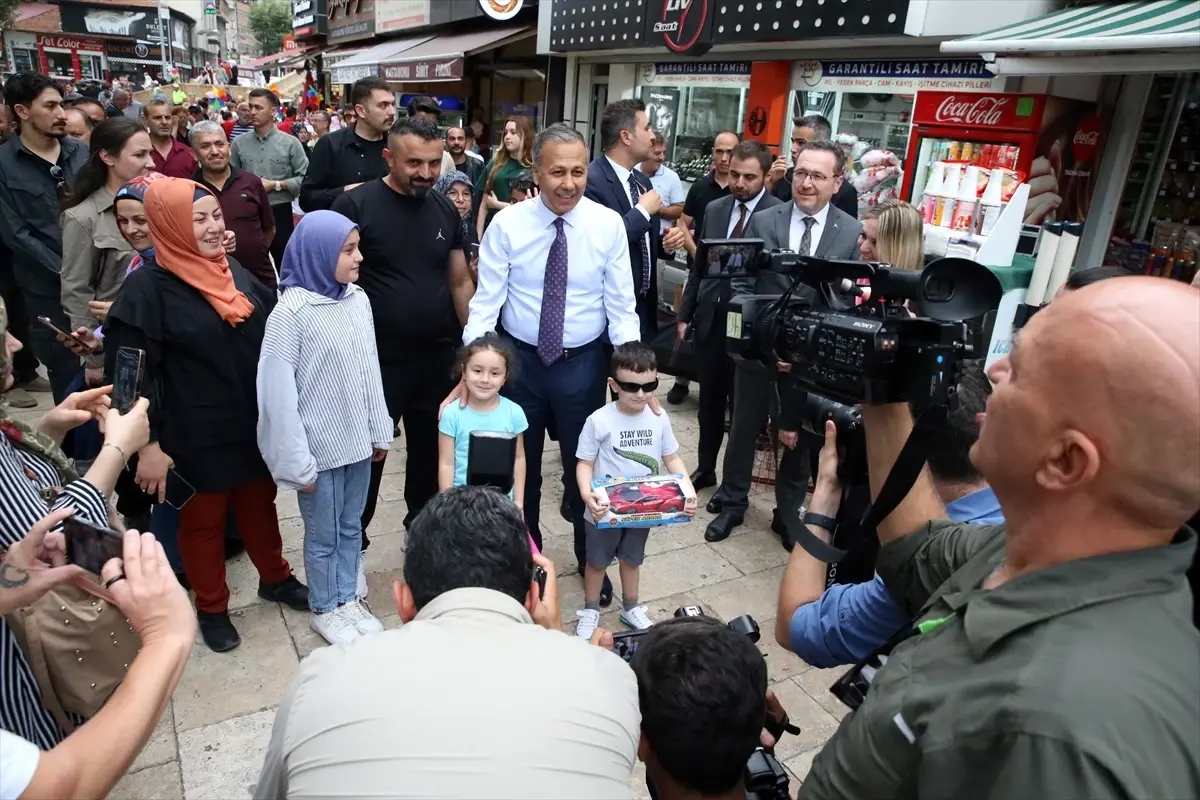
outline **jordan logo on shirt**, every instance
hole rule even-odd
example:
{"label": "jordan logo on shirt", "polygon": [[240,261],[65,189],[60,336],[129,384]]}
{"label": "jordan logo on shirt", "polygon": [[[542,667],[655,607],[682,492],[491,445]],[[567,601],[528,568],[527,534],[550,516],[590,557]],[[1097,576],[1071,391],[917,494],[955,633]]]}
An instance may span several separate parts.
{"label": "jordan logo on shirt", "polygon": [[442,240],[444,241],[445,239],[443,235],[442,229],[439,229],[438,234],[437,232],[436,240]]}

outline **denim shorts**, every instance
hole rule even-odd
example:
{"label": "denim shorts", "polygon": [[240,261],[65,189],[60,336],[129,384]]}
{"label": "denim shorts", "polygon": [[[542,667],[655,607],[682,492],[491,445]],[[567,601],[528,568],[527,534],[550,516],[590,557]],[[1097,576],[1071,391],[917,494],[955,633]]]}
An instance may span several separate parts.
{"label": "denim shorts", "polygon": [[644,562],[646,545],[651,528],[597,528],[591,521],[585,520],[586,539],[585,544],[585,556],[587,565],[604,569],[609,566],[615,558],[629,565],[639,566]]}

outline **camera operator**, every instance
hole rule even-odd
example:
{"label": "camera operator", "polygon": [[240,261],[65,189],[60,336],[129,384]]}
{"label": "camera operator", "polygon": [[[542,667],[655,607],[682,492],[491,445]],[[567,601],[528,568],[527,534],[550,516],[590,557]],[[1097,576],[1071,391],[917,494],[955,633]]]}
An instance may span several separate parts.
{"label": "camera operator", "polygon": [[[429,798],[498,797],[545,798],[627,796],[639,738],[636,679],[618,656],[562,633],[554,564],[533,554],[521,513],[507,497],[494,490],[465,485],[436,495],[414,519],[407,536],[403,578],[392,590],[403,626],[362,637],[351,643],[317,650],[304,660],[279,708],[255,798],[400,796]],[[534,564],[546,570],[545,591],[540,594]]]}
{"label": "camera operator", "polygon": [[[823,668],[852,664],[879,648],[911,620],[891,597],[879,575],[864,583],[826,585],[827,565],[810,555],[802,546],[793,548],[780,587],[775,635],[777,642],[813,666]],[[928,466],[935,489],[951,521],[984,524],[1000,524],[1005,520],[994,492],[970,462],[970,450],[978,437],[978,416],[983,413],[992,388],[979,361],[966,362],[943,427],[935,432],[929,445]],[[837,477],[839,460],[835,422],[827,421],[814,490],[804,520],[809,532],[829,544],[833,535],[829,527],[838,517],[843,493]]]}
{"label": "camera operator", "polygon": [[[1132,276],[1063,293],[1028,322],[1011,352],[988,370],[995,387],[970,458],[1005,507],[1007,526],[985,526],[948,522],[932,481],[923,475],[879,527],[878,571],[904,611],[920,621],[881,658],[869,657],[836,683],[834,692],[856,708],[816,758],[799,794],[801,798],[888,797],[1118,798],[1196,796],[1200,774],[1200,636],[1190,620],[1191,596],[1184,576],[1196,549],[1196,532],[1181,527],[1200,504],[1200,413],[1200,293],[1174,282]],[[915,424],[906,403],[863,408],[872,490],[876,495]]]}
{"label": "camera operator", "polygon": [[767,668],[765,660],[750,639],[709,617],[677,617],[658,623],[644,635],[630,663],[637,680],[642,725],[637,757],[646,764],[646,776],[658,800],[682,800],[686,798],[723,798],[745,800],[744,775],[748,759],[760,742],[766,710]]}
{"label": "camera operator", "polygon": [[[774,403],[772,377],[764,365],[738,361],[735,369],[733,420],[723,466],[721,487],[709,502],[708,511],[720,514],[706,528],[705,539],[711,542],[724,540],[742,523],[746,512],[757,441],[769,416],[774,418],[784,450],[776,474],[775,489],[777,508],[771,527],[789,544],[786,530],[800,524],[795,512],[803,501],[811,468],[807,444],[799,438],[799,426],[788,419],[790,406],[803,399],[785,400],[781,409]],[[846,159],[842,149],[829,140],[810,143],[797,155],[791,201],[752,215],[744,236],[762,239],[766,250],[787,249],[806,256],[857,260],[860,222],[830,204],[830,199],[841,184]],[[792,276],[763,269],[753,278],[732,280],[732,295],[781,294],[792,284]],[[793,292],[795,298],[808,300],[815,307],[827,306],[826,300],[814,289],[801,283]],[[780,386],[780,396],[785,399],[789,393],[787,380]],[[785,373],[790,366],[780,362],[778,370]]]}

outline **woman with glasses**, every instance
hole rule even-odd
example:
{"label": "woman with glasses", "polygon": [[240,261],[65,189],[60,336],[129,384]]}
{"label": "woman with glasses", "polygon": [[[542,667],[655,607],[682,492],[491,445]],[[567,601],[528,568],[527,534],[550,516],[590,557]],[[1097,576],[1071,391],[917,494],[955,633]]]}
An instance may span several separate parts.
{"label": "woman with glasses", "polygon": [[468,264],[473,281],[477,282],[477,258],[479,239],[477,235],[473,209],[473,186],[469,178],[465,173],[457,170],[441,174],[434,186],[434,191],[447,197],[452,203],[461,216],[463,226],[464,242],[467,248]]}

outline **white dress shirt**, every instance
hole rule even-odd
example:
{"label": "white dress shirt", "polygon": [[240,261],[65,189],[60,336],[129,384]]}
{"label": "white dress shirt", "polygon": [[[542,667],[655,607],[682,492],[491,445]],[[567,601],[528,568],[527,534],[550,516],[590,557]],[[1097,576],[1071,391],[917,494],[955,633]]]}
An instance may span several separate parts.
{"label": "white dress shirt", "polygon": [[747,201],[743,202],[735,200],[726,234],[726,238],[732,238],[740,216],[740,208],[743,204],[746,208],[745,223],[743,227],[743,233],[748,226],[751,218],[759,202],[766,192],[765,186],[755,197]]}
{"label": "white dress shirt", "polygon": [[[629,197],[630,190],[629,183],[630,176],[632,171],[622,166],[614,161],[606,155],[605,158],[612,167],[622,188],[629,199],[631,206],[635,208],[649,221],[651,215],[642,207],[633,203],[631,197]],[[649,233],[644,236],[647,246],[647,251],[650,255],[652,262],[652,267],[657,252]]]}
{"label": "white dress shirt", "polygon": [[[648,176],[654,189],[659,193],[662,199],[662,205],[666,207],[684,203],[686,199],[686,194],[683,189],[681,181],[677,173],[664,165],[660,165],[656,173]],[[662,217],[660,226],[663,233],[673,226],[674,222]]]}
{"label": "white dress shirt", "polygon": [[789,249],[801,255],[814,255],[825,227],[829,211],[829,204],[827,204],[815,214],[811,215],[816,221],[811,227],[810,251],[806,253],[799,253],[799,247],[804,231],[803,218],[810,216],[794,205],[791,216],[789,235]]}
{"label": "white dress shirt", "polygon": [[[471,301],[463,338],[465,344],[495,328],[498,318],[508,334],[527,344],[537,345],[546,265],[556,234],[554,221],[557,217],[539,198],[512,204],[497,213],[481,241],[478,266],[479,284]],[[640,339],[626,229],[621,215],[583,196],[575,208],[563,216],[569,262],[563,347],[568,349],[588,344],[600,337],[606,326],[613,345]]]}

